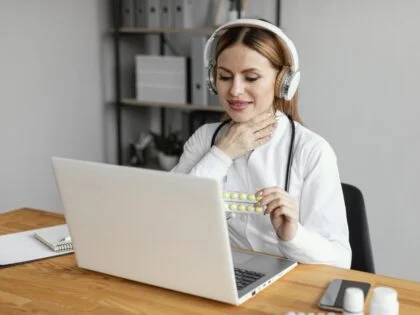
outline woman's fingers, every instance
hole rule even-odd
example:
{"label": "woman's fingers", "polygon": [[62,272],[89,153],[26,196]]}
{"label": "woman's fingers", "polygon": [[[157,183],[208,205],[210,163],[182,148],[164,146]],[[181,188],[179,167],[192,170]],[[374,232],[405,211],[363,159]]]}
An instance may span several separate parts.
{"label": "woman's fingers", "polygon": [[290,208],[291,206],[290,202],[287,201],[283,199],[275,199],[267,204],[266,207],[265,213],[268,214],[274,211],[278,208]]}
{"label": "woman's fingers", "polygon": [[251,144],[250,147],[251,150],[255,149],[260,146],[266,143],[271,139],[271,135],[268,136],[254,140]]}
{"label": "woman's fingers", "polygon": [[275,118],[273,117],[269,117],[257,123],[251,123],[249,127],[247,126],[249,131],[254,135],[263,130],[266,129],[270,130],[271,129],[277,125],[277,122]]}
{"label": "woman's fingers", "polygon": [[269,112],[264,112],[259,114],[250,120],[246,123],[249,128],[257,128],[253,131],[256,131],[266,124],[268,125],[269,124],[268,121],[276,122],[275,117],[275,116],[273,112],[271,111],[267,111]]}
{"label": "woman's fingers", "polygon": [[257,192],[258,206],[266,207],[265,214],[269,214],[272,215],[275,211],[277,215],[284,215],[291,216],[291,218],[297,218],[297,204],[294,198],[282,189],[279,187],[270,187],[262,189]]}
{"label": "woman's fingers", "polygon": [[282,188],[277,186],[272,186],[274,187],[268,187],[261,189],[259,189],[256,193],[257,196],[259,196],[263,197],[270,194],[275,193],[283,194],[287,194],[287,192],[283,189]]}
{"label": "woman's fingers", "polygon": [[270,213],[270,217],[273,219],[277,218],[278,217],[284,217],[289,221],[297,221],[297,213],[294,209],[287,207],[283,207],[285,206],[281,207],[278,207],[271,211]]}
{"label": "woman's fingers", "polygon": [[282,198],[283,199],[288,199],[291,197],[284,190],[279,187],[269,187],[257,191],[256,194],[257,198],[259,201],[261,206],[264,206],[276,199]]}
{"label": "woman's fingers", "polygon": [[275,126],[272,124],[271,124],[255,132],[254,133],[253,135],[256,140],[267,137],[272,136],[273,133],[275,129]]}
{"label": "woman's fingers", "polygon": [[274,132],[277,122],[273,112],[265,112],[258,115],[251,120],[246,122],[240,123],[232,121],[229,124],[227,133],[217,141],[217,146],[230,157],[234,159],[268,142],[271,138]]}

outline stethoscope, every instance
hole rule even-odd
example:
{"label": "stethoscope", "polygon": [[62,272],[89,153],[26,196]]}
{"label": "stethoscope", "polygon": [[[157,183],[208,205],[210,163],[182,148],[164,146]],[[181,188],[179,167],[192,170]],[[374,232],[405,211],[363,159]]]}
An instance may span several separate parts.
{"label": "stethoscope", "polygon": [[[290,177],[292,164],[293,156],[293,151],[295,135],[295,125],[293,119],[288,115],[286,115],[290,123],[291,127],[291,138],[289,150],[288,157],[286,172],[285,183],[284,188],[287,193],[289,190]],[[231,119],[227,119],[220,124],[215,131],[212,137],[211,144],[211,148],[215,143],[215,142],[217,135],[222,128],[224,126],[230,122],[231,122]]]}

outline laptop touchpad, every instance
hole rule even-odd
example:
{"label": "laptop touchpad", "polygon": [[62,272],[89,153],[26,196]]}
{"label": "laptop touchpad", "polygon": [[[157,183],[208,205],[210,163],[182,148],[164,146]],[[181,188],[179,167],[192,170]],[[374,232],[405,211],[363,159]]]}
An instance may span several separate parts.
{"label": "laptop touchpad", "polygon": [[255,255],[234,251],[232,252],[233,262],[236,265],[241,265],[245,264],[253,258],[255,257]]}

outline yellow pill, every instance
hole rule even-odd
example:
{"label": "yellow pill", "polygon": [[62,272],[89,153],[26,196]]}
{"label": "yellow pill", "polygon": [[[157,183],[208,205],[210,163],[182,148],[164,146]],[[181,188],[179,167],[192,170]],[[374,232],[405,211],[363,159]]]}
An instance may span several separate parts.
{"label": "yellow pill", "polygon": [[224,208],[227,209],[229,209],[228,204],[224,204]]}
{"label": "yellow pill", "polygon": [[238,198],[238,194],[236,193],[231,193],[230,196],[231,199],[237,199]]}
{"label": "yellow pill", "polygon": [[253,194],[248,194],[248,200],[250,201],[254,201],[255,199],[255,195]]}
{"label": "yellow pill", "polygon": [[230,204],[229,207],[230,210],[236,210],[237,209],[237,205],[235,204]]}
{"label": "yellow pill", "polygon": [[223,199],[225,199],[229,198],[229,193],[225,192],[223,192]]}
{"label": "yellow pill", "polygon": [[261,196],[257,196],[256,199],[258,201],[259,201],[263,198]]}
{"label": "yellow pill", "polygon": [[241,193],[239,196],[239,199],[242,200],[246,200],[247,196],[245,193]]}
{"label": "yellow pill", "polygon": [[239,205],[238,208],[238,210],[243,211],[247,208],[243,205]]}
{"label": "yellow pill", "polygon": [[250,205],[247,207],[247,211],[249,212],[253,212],[254,211],[254,207]]}
{"label": "yellow pill", "polygon": [[255,210],[256,212],[261,213],[263,210],[263,208],[261,207],[256,207]]}

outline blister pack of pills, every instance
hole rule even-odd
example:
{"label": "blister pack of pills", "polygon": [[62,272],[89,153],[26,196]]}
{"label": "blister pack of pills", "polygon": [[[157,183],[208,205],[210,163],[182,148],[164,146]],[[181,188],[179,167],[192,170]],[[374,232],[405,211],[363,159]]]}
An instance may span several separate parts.
{"label": "blister pack of pills", "polygon": [[264,214],[265,207],[261,207],[256,204],[261,198],[252,193],[236,192],[223,192],[223,198],[225,210],[230,212],[245,213]]}

